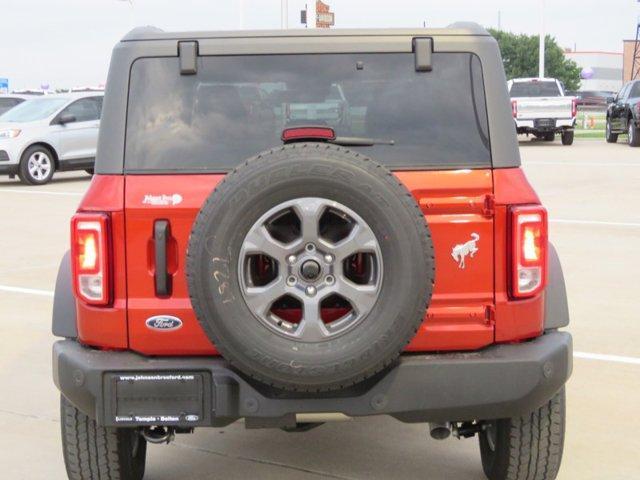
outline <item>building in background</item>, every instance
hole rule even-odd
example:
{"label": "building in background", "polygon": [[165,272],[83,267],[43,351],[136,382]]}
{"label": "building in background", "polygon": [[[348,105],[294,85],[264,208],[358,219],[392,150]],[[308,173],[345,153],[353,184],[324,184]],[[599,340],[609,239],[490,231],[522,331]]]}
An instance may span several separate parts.
{"label": "building in background", "polygon": [[583,72],[580,90],[585,91],[619,91],[623,83],[623,54],[616,52],[566,51],[565,55],[567,58],[576,62]]}
{"label": "building in background", "polygon": [[625,82],[631,80],[634,73],[636,74],[636,79],[640,78],[640,76],[638,73],[640,70],[640,65],[638,65],[638,60],[636,60],[636,64],[635,73],[633,67],[634,59],[634,55],[636,40],[625,40],[623,43],[623,56],[624,60],[623,67],[623,78]]}

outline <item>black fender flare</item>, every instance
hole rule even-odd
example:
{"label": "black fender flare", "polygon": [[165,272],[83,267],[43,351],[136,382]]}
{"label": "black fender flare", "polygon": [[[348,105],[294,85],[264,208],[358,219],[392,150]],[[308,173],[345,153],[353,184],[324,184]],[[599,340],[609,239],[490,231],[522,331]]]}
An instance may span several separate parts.
{"label": "black fender flare", "polygon": [[70,251],[66,251],[61,261],[58,272],[55,286],[52,317],[52,332],[54,336],[77,339],[77,326],[76,319],[77,315],[76,308],[76,301],[73,290],[71,267]]}
{"label": "black fender flare", "polygon": [[545,291],[545,305],[544,312],[545,316],[544,325],[545,330],[557,329],[568,326],[570,320],[565,281],[561,263],[555,247],[549,242],[548,269],[548,282]]}

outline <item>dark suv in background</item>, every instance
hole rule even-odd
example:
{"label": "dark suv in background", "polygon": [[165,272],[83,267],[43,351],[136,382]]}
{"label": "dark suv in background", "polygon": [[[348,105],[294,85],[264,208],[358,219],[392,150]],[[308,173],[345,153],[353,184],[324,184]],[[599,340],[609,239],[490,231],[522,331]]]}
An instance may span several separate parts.
{"label": "dark suv in background", "polygon": [[640,146],[640,79],[626,83],[618,94],[614,97],[609,98],[609,105],[607,109],[606,124],[606,141],[610,143],[616,143],[618,139],[618,135],[626,133],[628,136],[628,144],[633,147]]}

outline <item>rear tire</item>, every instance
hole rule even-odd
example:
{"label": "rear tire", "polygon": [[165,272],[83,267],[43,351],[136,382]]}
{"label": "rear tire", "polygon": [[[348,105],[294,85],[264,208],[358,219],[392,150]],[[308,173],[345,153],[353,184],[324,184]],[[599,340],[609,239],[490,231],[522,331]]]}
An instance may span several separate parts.
{"label": "rear tire", "polygon": [[628,136],[628,145],[632,147],[636,147],[640,146],[640,132],[638,128],[634,124],[633,119],[629,119]]}
{"label": "rear tire", "polygon": [[46,147],[39,145],[35,145],[26,149],[21,158],[18,175],[22,183],[29,185],[42,185],[48,183],[52,178],[55,171],[55,162],[53,153]]}
{"label": "rear tire", "polygon": [[[334,145],[315,143],[294,143],[263,152],[228,174],[206,201],[194,222],[188,247],[186,271],[191,301],[198,319],[208,337],[219,349],[224,358],[246,375],[282,390],[318,392],[342,389],[371,377],[393,364],[423,322],[426,308],[430,301],[434,275],[433,245],[424,215],[411,194],[390,171],[358,153]],[[367,281],[354,287],[342,259],[330,271],[323,266],[339,258],[343,239],[353,252],[369,251],[374,259]],[[273,280],[269,280],[261,296],[250,274],[252,268],[246,251],[267,252],[276,267]],[[350,312],[337,321],[326,323],[317,312],[322,310],[321,301],[339,298]],[[352,225],[332,236],[324,233],[322,219],[332,210]],[[302,316],[292,324],[272,310],[272,306],[283,302],[298,303]],[[281,239],[291,234],[287,240],[276,241],[267,228],[270,219],[286,218],[288,208],[300,226],[280,224]],[[306,280],[300,261],[324,272]],[[358,231],[357,238],[368,238],[365,251],[354,241],[345,241]]]}
{"label": "rear tire", "polygon": [[553,142],[555,139],[555,133],[553,132],[548,132],[550,133],[545,133],[543,137],[544,141],[549,142]]}
{"label": "rear tire", "polygon": [[520,417],[497,420],[487,424],[487,428],[479,435],[480,450],[483,468],[488,480],[552,480],[556,478],[560,467],[563,450],[565,426],[565,394],[564,387],[554,397],[538,409]]}
{"label": "rear tire", "polygon": [[606,131],[605,135],[607,143],[617,143],[618,139],[618,134],[612,132],[612,129],[611,124],[609,119],[607,119],[606,124]]}
{"label": "rear tire", "polygon": [[135,429],[127,428],[107,428],[98,426],[95,421],[87,416],[61,396],[61,424],[63,455],[68,478],[72,480],[141,480],[144,475],[146,459],[146,441]]}
{"label": "rear tire", "polygon": [[572,130],[568,130],[563,132],[561,136],[562,142],[563,145],[568,146],[572,145],[574,141],[574,131]]}

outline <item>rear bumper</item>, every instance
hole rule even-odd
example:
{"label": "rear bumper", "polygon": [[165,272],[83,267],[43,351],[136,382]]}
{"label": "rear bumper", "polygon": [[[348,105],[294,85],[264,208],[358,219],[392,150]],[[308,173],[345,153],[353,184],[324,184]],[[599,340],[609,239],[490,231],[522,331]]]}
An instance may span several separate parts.
{"label": "rear bumper", "polygon": [[[156,425],[195,426],[223,426],[241,418],[267,425],[280,426],[295,420],[295,415],[303,413],[341,413],[348,416],[387,414],[407,422],[432,421],[455,421],[502,418],[523,414],[540,406],[555,394],[569,378],[572,368],[572,338],[567,332],[551,332],[527,343],[493,346],[478,352],[422,355],[403,355],[394,367],[352,389],[331,394],[295,394],[278,392],[246,379],[230,367],[224,359],[207,357],[149,358],[130,352],[99,351],[84,347],[71,339],[55,342],[53,349],[53,375],[55,383],[65,397],[100,424],[106,426]],[[155,382],[150,390],[149,381]]]}
{"label": "rear bumper", "polygon": [[515,120],[516,128],[520,131],[536,132],[553,131],[557,132],[563,130],[575,127],[576,118],[568,118],[566,119],[555,119],[555,127],[537,127],[534,119],[524,119],[526,120],[519,119]]}

